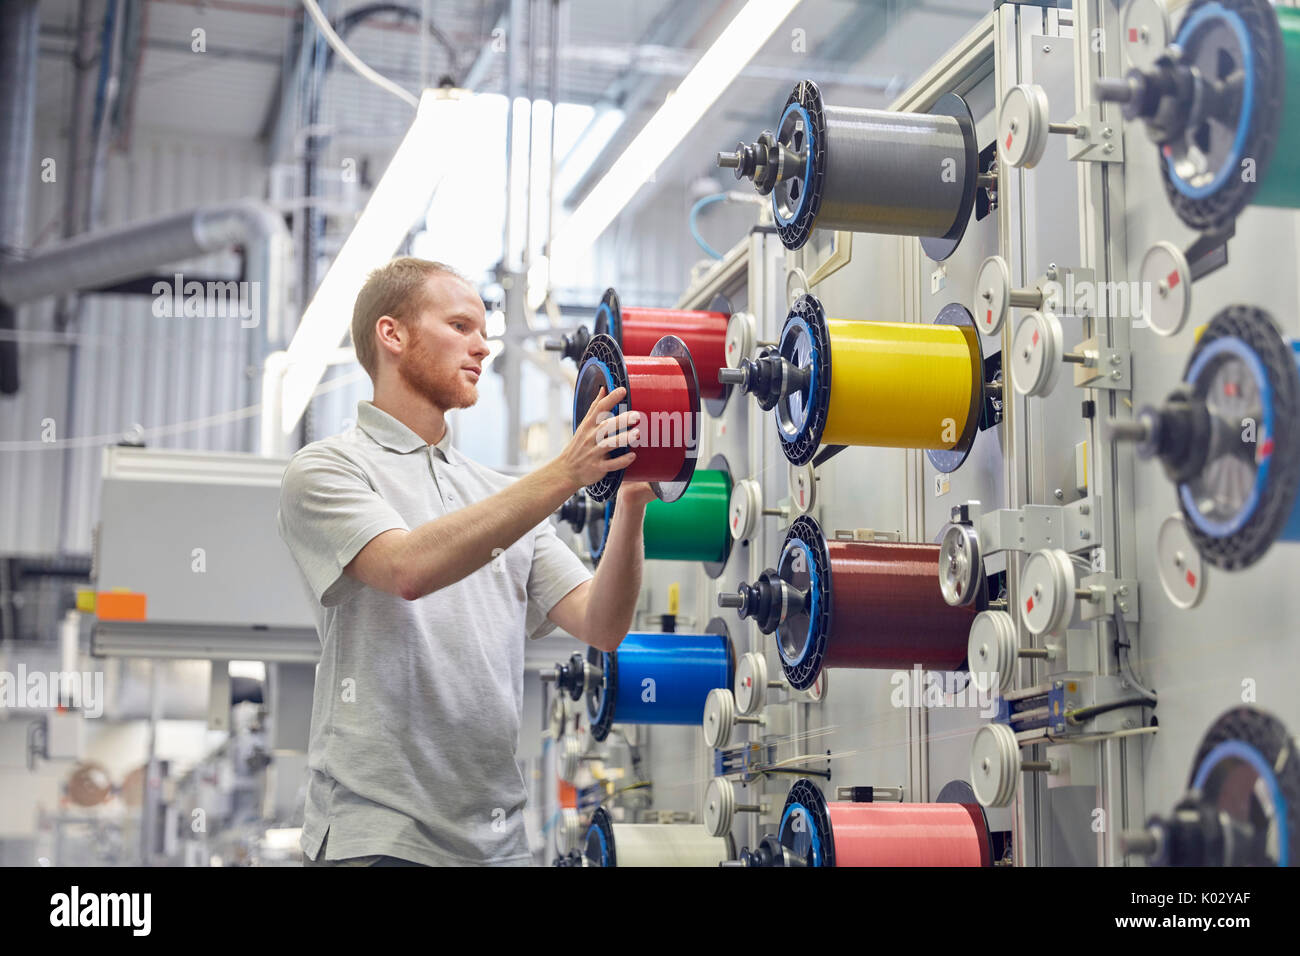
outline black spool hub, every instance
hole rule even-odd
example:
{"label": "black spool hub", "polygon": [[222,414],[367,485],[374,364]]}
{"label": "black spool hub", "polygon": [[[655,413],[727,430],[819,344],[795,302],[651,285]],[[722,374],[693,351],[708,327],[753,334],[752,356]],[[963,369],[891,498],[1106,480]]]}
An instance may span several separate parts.
{"label": "black spool hub", "polygon": [[[728,529],[723,529],[726,530],[724,545],[724,551],[720,561],[712,562],[702,562],[706,575],[711,579],[718,579],[725,570],[733,545],[732,537]],[[706,470],[718,470],[724,472],[727,477],[728,494],[735,483],[733,478],[729,463],[724,455],[718,453],[710,459]]]}
{"label": "black spool hub", "polygon": [[[816,521],[807,515],[795,519],[785,541],[800,540],[806,544],[812,556],[812,568],[817,580],[816,594],[810,593],[811,577],[807,570],[800,571],[792,566],[792,559],[783,559],[778,570],[781,578],[808,595],[804,609],[791,613],[777,629],[778,638],[786,652],[782,654],[783,670],[791,686],[800,691],[813,686],[820,674],[832,631],[833,617],[830,556],[824,534]],[[793,658],[803,650],[806,639],[808,643],[807,650],[792,664],[786,662],[787,655]],[[812,617],[815,595],[816,617]]]}
{"label": "black spool hub", "polygon": [[[780,357],[795,367],[803,369],[813,368],[809,345],[816,349],[816,362],[811,390],[807,383],[780,398],[776,405],[778,432],[784,454],[792,464],[803,465],[815,458],[827,420],[831,389],[832,351],[824,310],[817,296],[806,294],[800,296],[792,306],[778,345]],[[806,408],[808,417],[805,427],[796,430],[793,415]],[[811,343],[803,337],[802,330],[791,324],[796,317],[802,319],[807,325]]]}
{"label": "black spool hub", "polygon": [[799,778],[791,788],[781,816],[785,820],[785,811],[795,804],[800,804],[808,812],[801,826],[794,824],[794,816],[782,825],[778,838],[780,843],[797,862],[805,866],[812,866],[813,833],[817,836],[821,853],[820,867],[835,867],[835,850],[832,828],[826,801],[820,789],[808,778]]}
{"label": "black spool hub", "polygon": [[581,533],[587,521],[587,499],[580,491],[564,502],[557,514],[560,521],[569,525],[575,533]]}
{"label": "black spool hub", "polygon": [[[693,444],[686,451],[682,467],[672,480],[651,482],[651,486],[660,500],[669,503],[678,500],[685,492],[690,483],[697,462],[699,435],[701,424],[699,383],[694,363],[684,342],[677,336],[669,335],[660,339],[651,351],[651,357],[664,357],[676,359],[682,370],[688,391],[690,420],[689,427]],[[685,440],[687,429],[684,423],[682,434]]]}
{"label": "black spool hub", "polygon": [[770,634],[775,631],[780,621],[782,580],[775,569],[768,568],[764,570],[751,586],[741,582],[737,589],[744,603],[736,610],[740,619],[751,618],[761,633]]}
{"label": "black spool hub", "polygon": [[761,410],[766,411],[772,410],[780,398],[784,372],[783,363],[775,347],[763,347],[754,359],[742,359],[738,367],[745,375],[743,390],[754,397]]}
{"label": "black spool hub", "polygon": [[[1200,553],[1215,566],[1228,570],[1248,567],[1260,558],[1277,538],[1292,512],[1300,482],[1300,376],[1292,349],[1281,337],[1267,312],[1248,306],[1229,306],[1216,315],[1201,336],[1189,360],[1188,370],[1202,350],[1221,338],[1236,337],[1252,350],[1263,365],[1272,391],[1273,421],[1273,448],[1269,464],[1269,476],[1252,515],[1237,533],[1222,537],[1211,536],[1200,529],[1191,515],[1187,514],[1187,528]],[[1206,382],[1190,382],[1199,401],[1204,403]],[[1239,436],[1241,428],[1240,421],[1230,423]],[[1183,496],[1179,494],[1180,507],[1187,513]],[[1243,443],[1252,453],[1256,445]]]}
{"label": "black spool hub", "polygon": [[1281,846],[1269,845],[1270,830],[1280,839],[1278,820],[1270,826],[1269,812],[1277,812],[1277,806],[1266,807],[1259,800],[1262,790],[1256,770],[1245,762],[1228,757],[1220,759],[1199,791],[1193,788],[1203,764],[1218,746],[1237,741],[1256,751],[1273,774],[1286,807],[1289,861],[1293,866],[1300,857],[1300,755],[1285,726],[1274,716],[1250,707],[1238,707],[1223,714],[1208,731],[1197,752],[1188,783],[1190,791],[1167,819],[1152,817],[1147,826],[1161,835],[1160,847],[1154,862],[1170,865],[1277,865]]}
{"label": "black spool hub", "polygon": [[[815,228],[824,193],[827,152],[827,131],[822,97],[816,82],[805,80],[797,84],[782,110],[796,103],[808,112],[810,127],[803,133],[807,141],[804,148],[813,148],[810,176],[805,180],[802,174],[783,177],[783,182],[772,191],[774,208],[778,200],[778,192],[785,190],[786,194],[796,183],[806,199],[805,213],[784,225],[777,221],[777,231],[786,249],[796,250],[804,246]],[[791,202],[804,203],[798,196],[790,196]]]}
{"label": "black spool hub", "polygon": [[1254,826],[1231,819],[1224,820],[1213,803],[1196,792],[1186,796],[1175,806],[1168,819],[1153,817],[1148,820],[1148,832],[1158,834],[1158,850],[1147,860],[1152,866],[1232,866],[1261,865],[1267,854],[1259,842],[1263,835]]}
{"label": "black spool hub", "polygon": [[1163,465],[1167,476],[1172,483],[1180,484],[1193,478],[1200,473],[1205,464],[1212,432],[1210,417],[1204,401],[1198,398],[1192,388],[1182,384],[1170,394],[1160,409],[1144,408],[1138,412],[1138,419],[1146,423],[1150,431],[1149,437],[1139,445],[1139,453],[1144,457],[1157,456]]}
{"label": "black spool hub", "polygon": [[[612,831],[613,821],[605,807],[598,807],[594,812],[584,842],[584,855],[589,865],[615,867],[617,866],[614,836]],[[604,837],[605,859],[601,858],[601,837]]]}
{"label": "black spool hub", "polygon": [[977,192],[979,165],[979,150],[976,137],[974,120],[968,105],[960,95],[951,92],[943,94],[929,111],[930,115],[950,117],[957,122],[963,138],[963,177],[962,196],[956,218],[947,233],[941,237],[919,237],[920,244],[928,257],[935,261],[943,261],[950,257],[960,244],[970,220]]}
{"label": "black spool hub", "polygon": [[563,335],[560,340],[561,344],[560,352],[563,356],[579,364],[584,353],[591,339],[591,334],[585,326],[580,326],[571,333]]}
{"label": "black spool hub", "polygon": [[979,339],[971,313],[960,303],[951,303],[942,308],[932,324],[957,326],[962,333],[970,350],[972,385],[964,430],[953,449],[926,449],[926,456],[937,471],[947,474],[955,472],[965,461],[980,430],[986,395],[984,360]]}
{"label": "black spool hub", "polygon": [[752,851],[747,848],[741,851],[739,858],[742,866],[749,867],[780,868],[785,867],[801,867],[806,865],[802,859],[794,856],[780,841],[775,835],[769,834],[763,837],[757,847]]}
{"label": "black spool hub", "polygon": [[589,727],[594,739],[602,743],[607,737],[615,720],[615,713],[617,701],[618,671],[618,650],[604,652],[590,646],[587,651],[587,662],[599,672],[606,672],[606,661],[608,666],[604,679],[599,687],[591,687],[586,690]]}
{"label": "black spool hub", "polygon": [[[1255,94],[1253,112],[1247,120],[1247,137],[1239,155],[1256,160],[1255,177],[1249,181],[1234,173],[1212,194],[1200,200],[1183,194],[1172,181],[1164,154],[1165,143],[1158,143],[1158,163],[1169,200],[1177,215],[1191,228],[1206,232],[1216,231],[1225,227],[1250,203],[1258,184],[1266,175],[1275,151],[1284,110],[1286,73],[1283,43],[1276,15],[1266,0],[1194,0],[1182,15],[1184,24],[1200,9],[1213,2],[1237,14],[1246,25],[1255,65]],[[1223,80],[1225,71],[1242,68],[1240,59],[1230,64],[1218,47],[1214,58],[1224,62],[1199,63],[1197,56],[1202,40],[1214,26],[1208,25],[1196,32],[1180,60],[1184,64],[1210,70],[1215,79]],[[1184,133],[1193,143],[1210,135],[1207,120]],[[1242,121],[1239,115],[1236,119],[1238,130]]]}
{"label": "black spool hub", "polygon": [[[614,409],[615,415],[630,408],[631,397],[626,365],[620,347],[609,335],[599,334],[593,336],[579,363],[580,372],[575,391],[575,428],[587,412],[601,388],[606,387],[607,382],[596,366],[586,367],[589,359],[597,359],[606,365],[614,386],[611,391],[621,387],[629,390],[622,403]],[[604,502],[615,496],[623,477],[624,469],[607,474],[597,482],[587,486],[587,494],[592,500]],[[625,453],[624,449],[616,448],[610,450],[608,457],[618,457]]]}
{"label": "black spool hub", "polygon": [[556,669],[556,685],[557,689],[568,694],[571,699],[576,702],[581,698],[584,689],[585,673],[583,659],[580,653],[574,653],[567,664],[557,664]]}

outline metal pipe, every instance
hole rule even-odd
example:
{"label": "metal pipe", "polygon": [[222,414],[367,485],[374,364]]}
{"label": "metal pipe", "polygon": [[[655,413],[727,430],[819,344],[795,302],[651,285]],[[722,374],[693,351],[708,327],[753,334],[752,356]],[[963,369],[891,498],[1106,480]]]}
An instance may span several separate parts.
{"label": "metal pipe", "polygon": [[[0,301],[15,306],[54,294],[94,287],[145,273],[158,265],[192,258],[238,244],[249,250],[249,278],[283,287],[283,272],[278,261],[267,261],[267,255],[279,256],[288,240],[288,232],[281,217],[272,209],[254,201],[239,201],[228,205],[208,206],[144,222],[82,235],[41,251],[24,260],[0,263]],[[282,303],[265,283],[261,291],[263,312],[258,313],[270,330],[278,330],[282,321]]]}
{"label": "metal pipe", "polygon": [[125,13],[121,0],[109,0],[110,5],[100,52],[101,61],[102,98],[96,102],[91,139],[92,160],[89,175],[85,229],[94,228],[102,218],[102,197],[107,148],[112,119],[119,96],[121,60],[120,51]]}
{"label": "metal pipe", "polygon": [[[6,186],[0,200],[0,264],[19,256],[25,247],[27,232],[28,183],[32,180],[30,161],[34,124],[39,19],[36,0],[13,0],[0,5],[0,175]],[[0,344],[0,394],[14,394],[18,388],[17,344]],[[16,329],[15,309],[0,306],[0,329]]]}

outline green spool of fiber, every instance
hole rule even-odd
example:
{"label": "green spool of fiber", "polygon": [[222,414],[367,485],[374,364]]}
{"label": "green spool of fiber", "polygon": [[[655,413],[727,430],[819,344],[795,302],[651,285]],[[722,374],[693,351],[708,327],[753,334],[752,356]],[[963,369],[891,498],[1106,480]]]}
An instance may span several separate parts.
{"label": "green spool of fiber", "polygon": [[[675,502],[653,501],[647,506],[643,527],[646,559],[700,561],[711,578],[720,576],[728,559],[732,541],[726,521],[733,479],[725,456],[717,455],[710,461],[707,469],[697,469],[684,494]],[[576,531],[585,534],[592,561],[598,563],[604,550],[609,526],[613,516],[615,500],[603,503],[592,501],[579,493],[561,508],[558,516]]]}
{"label": "green spool of fiber", "polygon": [[1172,45],[1146,69],[1132,69],[1125,78],[1099,80],[1096,89],[1099,99],[1123,103],[1125,119],[1142,119],[1159,152],[1160,168],[1169,201],[1180,218],[1192,228],[1209,233],[1225,232],[1248,204],[1300,209],[1300,9],[1273,6],[1266,0],[1195,0],[1186,8]]}
{"label": "green spool of fiber", "polygon": [[731,539],[727,524],[727,513],[731,488],[731,476],[727,470],[713,468],[696,472],[684,496],[676,502],[668,503],[656,500],[647,506],[644,524],[645,554],[648,559],[677,560],[697,560],[710,563],[725,562]]}

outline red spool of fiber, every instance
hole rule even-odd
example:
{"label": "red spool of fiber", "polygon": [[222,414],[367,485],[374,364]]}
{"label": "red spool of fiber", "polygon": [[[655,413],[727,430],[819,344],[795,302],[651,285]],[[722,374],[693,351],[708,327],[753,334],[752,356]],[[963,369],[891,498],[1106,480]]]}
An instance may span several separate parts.
{"label": "red spool of fiber", "polygon": [[[911,866],[975,867],[992,865],[992,843],[984,810],[968,795],[970,802],[942,802],[930,804],[826,801],[819,788],[810,780],[802,777],[793,785],[784,806],[776,840],[793,862],[803,866],[829,867],[836,866],[878,867]],[[778,854],[768,852],[751,856],[759,865],[776,861]]]}
{"label": "red spool of fiber", "polygon": [[989,843],[980,807],[957,804],[914,804],[829,802],[828,807],[835,844],[837,866],[918,866],[973,867],[990,865]]}
{"label": "red spool of fiber", "polygon": [[660,308],[626,308],[621,306],[617,292],[611,288],[606,291],[596,312],[592,334],[582,327],[558,340],[547,343],[547,348],[560,351],[580,365],[591,335],[605,334],[614,339],[626,357],[650,356],[655,345],[666,336],[672,335],[681,339],[692,357],[697,373],[700,396],[713,416],[721,415],[732,387],[719,382],[718,372],[727,366],[725,354],[727,329],[731,315],[729,306],[720,298],[727,311],[683,310]]}
{"label": "red spool of fiber", "polygon": [[738,594],[720,594],[719,605],[737,608],[741,617],[752,617],[762,633],[778,633],[778,648],[787,678],[795,689],[811,687],[824,667],[906,670],[916,665],[943,671],[965,670],[970,624],[987,603],[984,595],[971,605],[949,606],[943,598],[938,573],[940,547],[932,544],[827,540],[816,520],[804,515],[791,524],[777,569],[767,571],[752,585],[741,584]]}
{"label": "red spool of fiber", "polygon": [[948,671],[960,668],[966,660],[970,625],[976,612],[973,606],[964,606],[959,614],[944,601],[938,581],[939,545],[924,543],[863,542],[832,540],[825,543],[831,567],[831,589],[835,618],[823,666],[859,668],[908,668],[915,664]]}
{"label": "red spool of fiber", "polygon": [[727,366],[725,356],[725,340],[730,314],[726,312],[622,307],[615,289],[606,290],[596,315],[593,331],[611,335],[620,345],[627,356],[648,356],[657,342],[666,335],[675,335],[685,343],[696,365],[701,397],[706,400],[721,400],[729,388],[718,381],[717,371]]}
{"label": "red spool of fiber", "polygon": [[[628,390],[624,402],[614,410],[615,415],[629,410],[641,413],[638,442],[628,448],[636,453],[636,460],[626,469],[609,474],[586,489],[589,496],[598,502],[612,499],[622,479],[650,482],[659,499],[670,502],[680,498],[691,481],[696,462],[700,416],[700,390],[691,354],[680,338],[669,335],[656,342],[648,356],[625,357],[615,340],[606,334],[594,335],[582,357],[574,398],[573,423],[575,430],[603,387],[607,394],[622,386]],[[621,448],[612,450],[609,457],[617,457],[626,452]]]}

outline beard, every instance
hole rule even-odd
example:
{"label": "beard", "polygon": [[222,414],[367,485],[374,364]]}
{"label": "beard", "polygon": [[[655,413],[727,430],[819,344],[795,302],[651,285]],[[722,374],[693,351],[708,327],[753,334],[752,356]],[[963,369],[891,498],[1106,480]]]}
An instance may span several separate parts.
{"label": "beard", "polygon": [[401,357],[397,369],[403,381],[414,391],[442,410],[468,408],[476,404],[478,396],[475,384],[465,382],[460,376],[460,367],[445,373],[440,372],[437,361],[424,336],[416,325],[411,325],[412,337],[410,346]]}

